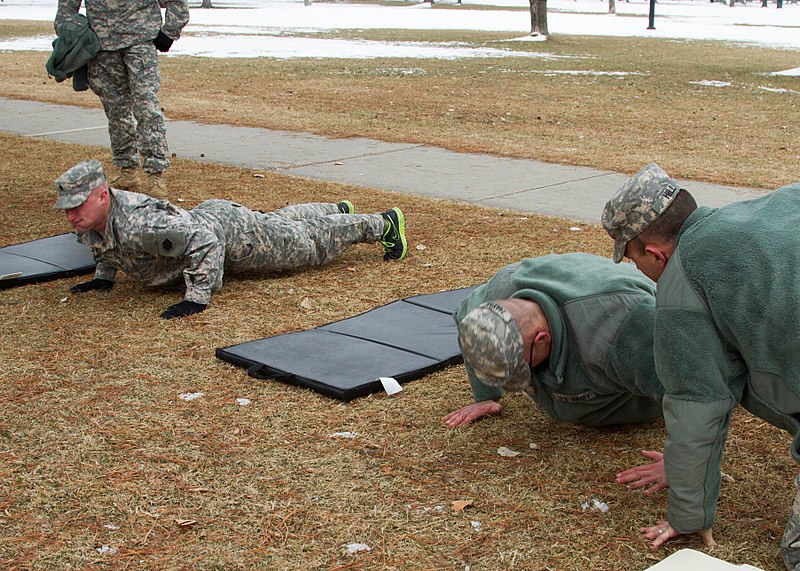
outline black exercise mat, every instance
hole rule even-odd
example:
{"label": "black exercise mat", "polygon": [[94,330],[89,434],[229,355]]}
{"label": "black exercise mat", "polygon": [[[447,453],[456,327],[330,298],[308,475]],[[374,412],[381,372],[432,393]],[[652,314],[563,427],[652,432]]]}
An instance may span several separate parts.
{"label": "black exercise mat", "polygon": [[417,379],[439,369],[461,362],[462,358],[458,347],[456,327],[451,314],[474,288],[470,287],[402,299],[350,318],[304,331],[284,334],[217,349],[216,356],[220,359],[248,369],[248,374],[256,378],[271,379],[311,389],[325,395],[345,401],[383,390],[378,377],[392,377],[401,383]]}
{"label": "black exercise mat", "polygon": [[89,248],[77,242],[75,234],[69,233],[40,239],[0,248],[0,289],[88,273],[94,271],[95,263]]}

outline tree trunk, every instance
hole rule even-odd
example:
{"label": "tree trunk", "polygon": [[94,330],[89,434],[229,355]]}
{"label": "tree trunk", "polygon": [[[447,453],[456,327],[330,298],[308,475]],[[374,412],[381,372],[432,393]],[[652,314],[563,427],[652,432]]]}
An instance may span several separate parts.
{"label": "tree trunk", "polygon": [[608,13],[611,14],[616,14],[616,9],[615,0],[608,0]]}
{"label": "tree trunk", "polygon": [[546,0],[529,0],[530,5],[531,27],[531,36],[536,36],[540,35],[544,36],[548,36],[547,13],[547,7]]}
{"label": "tree trunk", "polygon": [[211,0],[202,0],[201,8],[206,9],[208,9],[213,8]]}

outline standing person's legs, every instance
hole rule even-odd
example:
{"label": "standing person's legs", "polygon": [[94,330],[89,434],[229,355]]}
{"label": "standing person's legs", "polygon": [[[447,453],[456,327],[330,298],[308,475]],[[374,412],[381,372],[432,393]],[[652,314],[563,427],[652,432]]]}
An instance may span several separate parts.
{"label": "standing person's legs", "polygon": [[157,95],[160,85],[160,76],[157,51],[152,41],[128,47],[124,52],[124,58],[128,73],[132,112],[137,122],[137,134],[139,152],[142,158],[142,166],[148,177],[144,192],[156,198],[167,199],[166,182],[163,175],[169,166],[168,151],[164,118]]}
{"label": "standing person's legs", "polygon": [[125,190],[138,190],[138,178],[135,170],[139,165],[139,159],[136,130],[136,121],[132,112],[127,70],[121,51],[100,51],[90,63],[88,77],[90,89],[100,98],[106,115],[114,165],[124,170],[122,175],[110,183],[113,187]]}
{"label": "standing person's legs", "polygon": [[795,480],[795,484],[797,491],[780,546],[781,554],[787,570],[792,571],[800,571],[800,475]]}
{"label": "standing person's legs", "polygon": [[128,78],[132,113],[137,123],[138,145],[142,160],[143,169],[148,173],[163,173],[169,167],[168,150],[164,117],[157,95],[160,85],[160,76],[157,51],[152,42],[146,42],[122,50]]}

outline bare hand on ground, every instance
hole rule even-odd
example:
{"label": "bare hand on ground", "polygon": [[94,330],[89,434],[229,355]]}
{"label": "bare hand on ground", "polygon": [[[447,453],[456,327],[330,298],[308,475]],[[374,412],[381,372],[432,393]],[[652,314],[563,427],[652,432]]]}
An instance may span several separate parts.
{"label": "bare hand on ground", "polygon": [[643,450],[640,453],[645,457],[654,461],[650,464],[631,468],[617,474],[615,479],[616,483],[625,484],[627,489],[636,489],[651,486],[643,491],[644,494],[650,495],[668,487],[668,483],[666,477],[662,452]]}
{"label": "bare hand on ground", "polygon": [[[650,548],[655,550],[672,538],[677,537],[682,534],[673,529],[667,521],[663,520],[658,522],[655,526],[639,528],[645,538],[651,541]],[[713,538],[712,529],[708,529],[697,532],[704,546],[709,547],[718,545]]]}
{"label": "bare hand on ground", "polygon": [[486,416],[500,415],[502,409],[501,405],[495,401],[488,400],[471,404],[448,414],[444,418],[445,424],[450,428],[469,424]]}

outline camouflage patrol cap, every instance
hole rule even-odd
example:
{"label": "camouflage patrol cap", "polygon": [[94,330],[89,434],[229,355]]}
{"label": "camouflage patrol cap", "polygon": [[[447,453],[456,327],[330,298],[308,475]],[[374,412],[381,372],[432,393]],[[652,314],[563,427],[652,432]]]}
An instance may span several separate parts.
{"label": "camouflage patrol cap", "polygon": [[478,380],[490,386],[501,387],[510,391],[520,391],[530,384],[531,377],[530,368],[524,357],[522,334],[510,312],[497,302],[486,302],[469,312],[458,325],[459,341],[464,358],[471,365]]}
{"label": "camouflage patrol cap", "polygon": [[54,209],[69,209],[78,207],[87,199],[91,191],[106,180],[101,163],[96,160],[86,160],[74,166],[60,176],[54,183],[57,193],[57,199],[54,205]]}
{"label": "camouflage patrol cap", "polygon": [[621,189],[606,203],[602,216],[602,223],[609,236],[615,240],[613,261],[619,263],[624,256],[626,244],[645,230],[666,210],[681,188],[678,182],[668,176],[668,174],[655,163],[651,163],[629,179]]}

